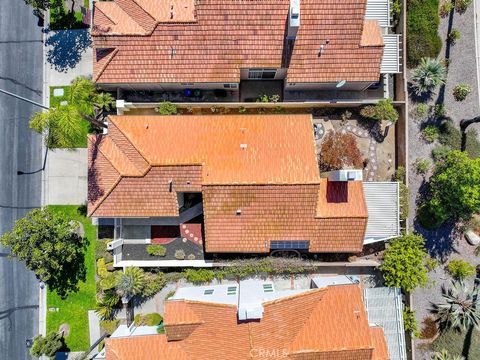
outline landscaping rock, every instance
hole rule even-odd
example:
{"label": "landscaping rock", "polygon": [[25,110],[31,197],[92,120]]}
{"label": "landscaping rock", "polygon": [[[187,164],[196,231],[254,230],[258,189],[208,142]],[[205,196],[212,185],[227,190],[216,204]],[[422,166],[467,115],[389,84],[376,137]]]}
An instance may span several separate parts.
{"label": "landscaping rock", "polygon": [[480,236],[479,236],[474,232],[471,230],[465,232],[464,235],[468,243],[475,246],[480,244]]}

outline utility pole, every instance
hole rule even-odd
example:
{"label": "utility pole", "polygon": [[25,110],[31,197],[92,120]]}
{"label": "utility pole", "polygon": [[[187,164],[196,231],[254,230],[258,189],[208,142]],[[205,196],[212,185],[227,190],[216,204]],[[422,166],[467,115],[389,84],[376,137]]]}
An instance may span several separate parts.
{"label": "utility pole", "polygon": [[31,100],[15,94],[2,89],[0,89],[0,93],[3,93],[10,96],[14,97],[23,101],[25,101],[34,105],[48,110],[50,108],[44,105]]}

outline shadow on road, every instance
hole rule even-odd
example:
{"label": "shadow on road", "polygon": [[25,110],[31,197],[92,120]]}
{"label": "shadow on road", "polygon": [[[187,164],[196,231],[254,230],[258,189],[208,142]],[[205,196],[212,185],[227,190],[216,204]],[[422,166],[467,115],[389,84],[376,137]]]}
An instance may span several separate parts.
{"label": "shadow on road", "polygon": [[58,72],[66,72],[70,69],[74,68],[80,61],[83,53],[91,46],[92,41],[87,29],[82,29],[80,30],[71,30],[51,31],[45,43],[49,48],[47,52],[47,62],[53,66]]}

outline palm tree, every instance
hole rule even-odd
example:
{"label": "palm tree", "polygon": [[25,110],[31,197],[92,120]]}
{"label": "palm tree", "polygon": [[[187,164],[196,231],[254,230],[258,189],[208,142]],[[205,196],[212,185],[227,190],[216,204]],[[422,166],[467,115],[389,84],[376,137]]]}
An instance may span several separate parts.
{"label": "palm tree", "polygon": [[452,286],[448,289],[442,286],[442,295],[444,302],[437,304],[433,304],[431,311],[437,316],[437,320],[442,330],[451,328],[459,330],[466,330],[472,328],[480,329],[480,303],[479,292],[480,288],[477,286],[472,287],[461,281],[453,281]]}
{"label": "palm tree", "polygon": [[446,78],[446,67],[439,60],[430,58],[422,58],[419,65],[413,70],[412,83],[412,88],[416,95],[420,96],[423,94],[428,93],[434,90],[437,86],[445,84]]}
{"label": "palm tree", "polygon": [[118,294],[120,297],[130,300],[133,296],[140,295],[146,284],[145,275],[144,271],[140,268],[136,267],[127,267],[124,272],[118,272],[117,274],[115,287]]}
{"label": "palm tree", "polygon": [[30,121],[30,127],[37,132],[45,135],[45,143],[48,148],[54,148],[58,147],[69,148],[73,147],[85,136],[83,131],[82,121],[87,120],[94,128],[101,129],[106,127],[102,120],[96,118],[96,108],[103,108],[112,106],[113,102],[113,97],[109,94],[98,93],[92,81],[84,77],[77,77],[72,83],[66,94],[67,105],[49,109],[47,112],[40,112],[35,114]]}
{"label": "palm tree", "polygon": [[450,355],[448,351],[444,349],[440,352],[435,354],[431,357],[431,360],[464,360],[464,357],[456,355]]}

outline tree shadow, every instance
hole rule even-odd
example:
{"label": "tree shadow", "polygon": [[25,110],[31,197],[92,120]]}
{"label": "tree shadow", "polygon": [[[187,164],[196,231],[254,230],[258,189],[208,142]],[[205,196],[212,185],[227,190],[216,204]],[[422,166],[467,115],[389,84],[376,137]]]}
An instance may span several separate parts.
{"label": "tree shadow", "polygon": [[[438,105],[439,104],[444,104],[445,98],[445,92],[446,84],[443,84],[440,88],[437,99],[435,103]],[[456,10],[452,9],[449,14],[447,33],[447,39],[448,39],[453,28],[454,11]],[[451,47],[452,43],[451,42],[447,40],[445,50],[445,59],[447,62],[447,72],[448,70],[448,62],[450,59]]]}
{"label": "tree shadow", "polygon": [[47,54],[47,61],[54,67],[56,71],[62,72],[66,72],[70,69],[74,68],[80,61],[83,53],[91,46],[92,42],[91,38],[87,30],[83,29],[78,30],[68,30],[56,31],[45,40],[45,45],[49,47]]}
{"label": "tree shadow", "polygon": [[[88,243],[88,238],[81,237],[72,232],[70,242],[74,243],[75,249],[75,254],[67,259],[61,260],[62,266],[62,271],[52,271],[50,277],[47,282],[49,289],[55,291],[63,300],[71,293],[78,292],[78,284],[80,281],[85,282],[86,278],[85,254]],[[66,246],[70,246],[73,244],[69,244]]]}

